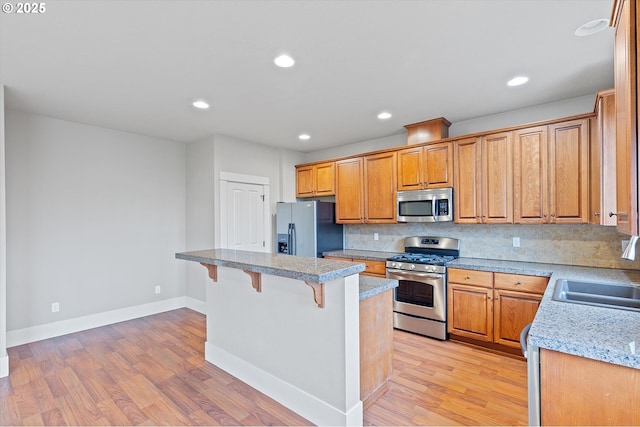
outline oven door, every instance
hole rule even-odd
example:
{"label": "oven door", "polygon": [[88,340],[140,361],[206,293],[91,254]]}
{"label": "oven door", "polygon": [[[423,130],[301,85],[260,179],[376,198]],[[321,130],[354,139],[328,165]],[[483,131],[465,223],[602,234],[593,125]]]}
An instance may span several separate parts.
{"label": "oven door", "polygon": [[386,277],[392,279],[398,280],[399,284],[394,293],[394,311],[410,315],[443,322],[446,321],[446,284],[445,275],[441,274],[417,272],[392,269],[387,269]]}

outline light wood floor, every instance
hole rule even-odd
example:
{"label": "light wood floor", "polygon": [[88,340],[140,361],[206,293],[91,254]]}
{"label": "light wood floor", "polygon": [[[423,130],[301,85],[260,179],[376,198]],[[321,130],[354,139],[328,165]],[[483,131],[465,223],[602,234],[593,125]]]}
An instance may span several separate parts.
{"label": "light wood floor", "polygon": [[[0,425],[309,425],[308,421],[204,360],[205,317],[187,308],[7,349],[10,359],[10,377],[0,379]],[[495,355],[452,342],[441,342],[395,330],[394,374],[381,396],[365,410],[365,425],[526,425],[526,365],[523,361]]]}

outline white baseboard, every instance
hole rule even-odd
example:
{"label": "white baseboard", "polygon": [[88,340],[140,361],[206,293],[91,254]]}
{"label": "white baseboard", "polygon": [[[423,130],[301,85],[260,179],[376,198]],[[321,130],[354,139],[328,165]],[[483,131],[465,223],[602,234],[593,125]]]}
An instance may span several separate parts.
{"label": "white baseboard", "polygon": [[363,408],[362,403],[359,399],[356,405],[344,412],[308,393],[286,382],[216,346],[205,342],[205,360],[213,364],[282,404],[291,410],[317,425],[346,426],[362,426],[363,420]]}
{"label": "white baseboard", "polygon": [[[186,307],[186,297],[176,297],[176,298],[110,311],[77,318],[11,331],[7,331],[7,348],[11,347],[81,331],[107,325],[150,315],[172,310]],[[193,301],[199,301],[192,298]]]}
{"label": "white baseboard", "polygon": [[9,360],[8,353],[7,355],[6,352],[4,356],[0,356],[0,378],[7,377],[9,374]]}
{"label": "white baseboard", "polygon": [[187,296],[185,298],[185,307],[198,312],[206,315],[206,302]]}

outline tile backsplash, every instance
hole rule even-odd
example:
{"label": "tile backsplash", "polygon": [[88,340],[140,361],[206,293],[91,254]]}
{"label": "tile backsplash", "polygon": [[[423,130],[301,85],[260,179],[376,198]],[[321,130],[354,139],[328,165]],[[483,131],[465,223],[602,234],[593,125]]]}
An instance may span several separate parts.
{"label": "tile backsplash", "polygon": [[[381,251],[404,252],[403,239],[409,236],[441,236],[461,239],[461,256],[465,257],[560,264],[582,266],[630,269],[640,270],[640,256],[633,262],[621,258],[623,240],[628,240],[629,236],[617,232],[616,228],[592,225],[462,225],[451,223],[429,224],[412,223],[408,224],[361,224],[345,226],[345,244],[347,249],[377,250]],[[520,237],[520,247],[513,247],[513,237]],[[374,233],[378,233],[379,240],[374,240]]]}

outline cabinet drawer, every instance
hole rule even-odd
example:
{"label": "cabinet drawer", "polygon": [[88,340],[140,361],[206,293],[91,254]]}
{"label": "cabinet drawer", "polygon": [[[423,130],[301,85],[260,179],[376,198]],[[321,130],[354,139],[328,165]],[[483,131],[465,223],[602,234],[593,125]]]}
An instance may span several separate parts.
{"label": "cabinet drawer", "polygon": [[353,262],[360,262],[365,264],[365,273],[367,273],[384,277],[386,274],[386,263],[383,261],[363,260],[357,259],[353,259]]}
{"label": "cabinet drawer", "polygon": [[495,288],[508,290],[528,292],[539,294],[543,294],[548,284],[548,277],[524,275],[500,273],[495,273],[494,278]]}
{"label": "cabinet drawer", "polygon": [[489,288],[493,288],[493,273],[491,272],[470,270],[454,269],[452,268],[447,270],[448,274],[448,281],[463,284],[470,284]]}

